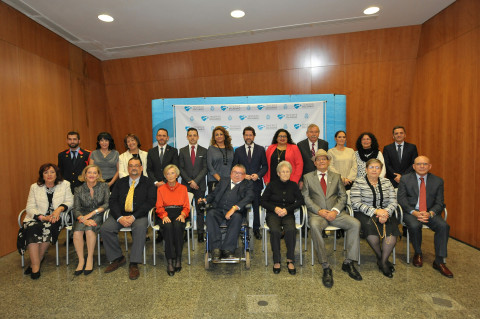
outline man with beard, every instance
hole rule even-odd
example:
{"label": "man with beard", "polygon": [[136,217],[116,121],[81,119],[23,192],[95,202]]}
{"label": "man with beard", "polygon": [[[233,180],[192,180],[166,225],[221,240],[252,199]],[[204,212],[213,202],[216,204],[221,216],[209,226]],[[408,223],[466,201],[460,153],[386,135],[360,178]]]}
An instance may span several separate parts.
{"label": "man with beard", "polygon": [[58,166],[60,170],[62,177],[66,180],[70,182],[72,194],[74,194],[74,189],[84,183],[78,180],[78,176],[80,176],[83,170],[88,164],[90,155],[90,151],[83,149],[79,147],[80,141],[80,136],[78,132],[72,131],[67,133],[67,143],[69,148],[62,152],[58,153]]}

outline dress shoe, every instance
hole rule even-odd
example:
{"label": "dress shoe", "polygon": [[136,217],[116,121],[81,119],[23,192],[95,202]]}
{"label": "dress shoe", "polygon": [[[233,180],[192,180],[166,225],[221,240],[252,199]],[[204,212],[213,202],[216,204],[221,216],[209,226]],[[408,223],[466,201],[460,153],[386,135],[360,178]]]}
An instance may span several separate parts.
{"label": "dress shoe", "polygon": [[179,262],[177,259],[176,264],[174,268],[175,272],[180,272],[182,270],[181,259]]}
{"label": "dress shoe", "polygon": [[88,270],[84,269],[84,275],[86,276],[92,273],[93,271],[93,267],[92,265],[92,269]]}
{"label": "dress shoe", "polygon": [[436,263],[434,260],[433,264],[433,268],[437,270],[443,275],[449,278],[453,278],[453,273],[448,269],[444,263]]}
{"label": "dress shoe", "polygon": [[227,259],[234,259],[237,257],[234,254],[234,252],[227,250],[223,250],[222,253],[222,258]]}
{"label": "dress shoe", "polygon": [[126,260],[124,256],[120,256],[122,257],[118,258],[111,263],[107,266],[104,272],[107,273],[113,272],[114,271],[118,269],[118,268],[126,263]]}
{"label": "dress shoe", "polygon": [[140,274],[139,272],[138,265],[136,264],[130,264],[129,267],[129,278],[130,280],[134,280],[138,279]]}
{"label": "dress shoe", "polygon": [[391,262],[387,260],[386,264],[389,268],[392,273],[396,271],[395,270],[394,266]]}
{"label": "dress shoe", "polygon": [[389,266],[385,264],[384,266],[379,260],[377,263],[379,269],[383,274],[385,276],[389,278],[393,278],[393,276],[392,271],[391,271]]}
{"label": "dress shoe", "polygon": [[216,263],[220,261],[221,253],[220,249],[213,249],[212,254],[212,262]]}
{"label": "dress shoe", "polygon": [[362,276],[361,275],[354,266],[353,262],[351,261],[348,263],[343,263],[342,265],[342,269],[343,271],[348,273],[351,278],[355,280],[360,281],[362,280]]}
{"label": "dress shoe", "polygon": [[205,241],[204,237],[204,233],[198,233],[198,241],[199,243],[203,243]]}
{"label": "dress shoe", "polygon": [[75,276],[78,276],[82,274],[83,273],[83,269],[79,270],[76,270],[74,273]]}
{"label": "dress shoe", "polygon": [[289,274],[294,275],[296,274],[296,269],[294,268],[292,269],[288,268],[289,264],[295,265],[293,264],[295,263],[288,261],[287,262],[287,267]]}
{"label": "dress shoe", "polygon": [[262,236],[261,237],[260,231],[261,230],[257,229],[252,232],[254,232],[254,236],[257,240],[261,240]]}
{"label": "dress shoe", "polygon": [[322,232],[322,238],[328,238],[328,236],[324,230]]}
{"label": "dress shoe", "polygon": [[281,267],[277,268],[276,269],[274,265],[273,269],[273,273],[275,274],[279,274],[281,271]]}
{"label": "dress shoe", "polygon": [[33,271],[31,274],[31,279],[35,280],[39,278],[41,274],[40,271],[39,269],[39,271],[35,273]]}
{"label": "dress shoe", "polygon": [[423,259],[421,254],[415,254],[413,258],[413,261],[412,262],[415,267],[422,267],[423,265]]}
{"label": "dress shoe", "polygon": [[24,272],[25,275],[28,275],[32,273],[32,269],[30,265],[29,268],[28,266]]}
{"label": "dress shoe", "polygon": [[331,268],[325,268],[324,270],[323,268],[323,273],[322,282],[326,288],[330,288],[332,287],[334,282],[333,280],[333,276]]}

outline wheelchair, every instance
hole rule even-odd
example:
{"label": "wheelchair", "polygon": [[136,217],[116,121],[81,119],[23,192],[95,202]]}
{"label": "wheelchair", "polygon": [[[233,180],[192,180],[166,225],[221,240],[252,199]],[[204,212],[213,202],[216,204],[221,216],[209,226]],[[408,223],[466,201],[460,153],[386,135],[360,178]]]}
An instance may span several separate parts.
{"label": "wheelchair", "polygon": [[[214,264],[236,264],[240,263],[245,262],[245,269],[250,270],[250,237],[248,221],[248,214],[251,210],[251,205],[247,205],[243,211],[242,210],[243,218],[242,223],[240,231],[240,238],[242,246],[240,257],[230,258],[222,258]],[[210,269],[210,263],[212,260],[209,244],[208,227],[207,228],[206,234],[205,257],[205,269]],[[227,227],[226,222],[220,226],[223,240],[225,233],[226,235]],[[200,208],[208,213],[208,209],[210,208],[210,204],[203,204]],[[238,241],[237,243],[237,249],[238,247]]]}

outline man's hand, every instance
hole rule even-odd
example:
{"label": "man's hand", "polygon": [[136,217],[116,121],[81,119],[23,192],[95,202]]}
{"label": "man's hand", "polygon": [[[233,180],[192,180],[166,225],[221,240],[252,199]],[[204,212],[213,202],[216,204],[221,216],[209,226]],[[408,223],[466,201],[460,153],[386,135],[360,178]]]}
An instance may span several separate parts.
{"label": "man's hand", "polygon": [[421,212],[419,211],[415,211],[412,213],[417,219],[417,220],[423,223],[427,223],[429,218],[431,216],[429,212],[424,212],[426,211]]}
{"label": "man's hand", "polygon": [[199,198],[198,201],[199,204],[202,202],[206,204],[207,203],[206,198]]}
{"label": "man's hand", "polygon": [[252,175],[245,175],[245,179],[250,180],[252,179]]}
{"label": "man's hand", "polygon": [[189,186],[193,189],[198,190],[199,188],[199,187],[195,181],[193,180],[192,180],[188,182]]}
{"label": "man's hand", "polygon": [[397,173],[394,173],[395,177],[394,179],[398,184],[400,181],[400,179],[402,175]]}
{"label": "man's hand", "polygon": [[163,185],[164,184],[166,184],[162,181],[158,181],[160,182],[156,182],[155,185],[157,187],[159,187]]}
{"label": "man's hand", "polygon": [[330,211],[325,209],[321,209],[318,211],[318,215],[324,218],[328,221],[332,221],[336,219],[337,215],[337,212],[335,211]]}
{"label": "man's hand", "polygon": [[236,212],[236,208],[235,206],[233,207],[226,213],[225,217],[228,221],[232,215]]}
{"label": "man's hand", "polygon": [[130,227],[134,220],[133,216],[123,216],[119,219],[119,223],[124,227]]}
{"label": "man's hand", "polygon": [[250,175],[252,180],[255,181],[259,179],[257,178],[259,178],[257,174],[252,174]]}

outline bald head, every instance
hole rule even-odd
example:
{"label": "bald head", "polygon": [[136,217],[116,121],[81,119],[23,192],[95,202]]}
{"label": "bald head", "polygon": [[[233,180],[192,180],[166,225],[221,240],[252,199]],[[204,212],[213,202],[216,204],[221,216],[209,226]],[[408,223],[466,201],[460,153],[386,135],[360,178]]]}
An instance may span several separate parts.
{"label": "bald head", "polygon": [[432,166],[428,157],[421,155],[422,156],[418,156],[414,161],[413,168],[418,175],[423,176],[427,174],[431,168]]}

